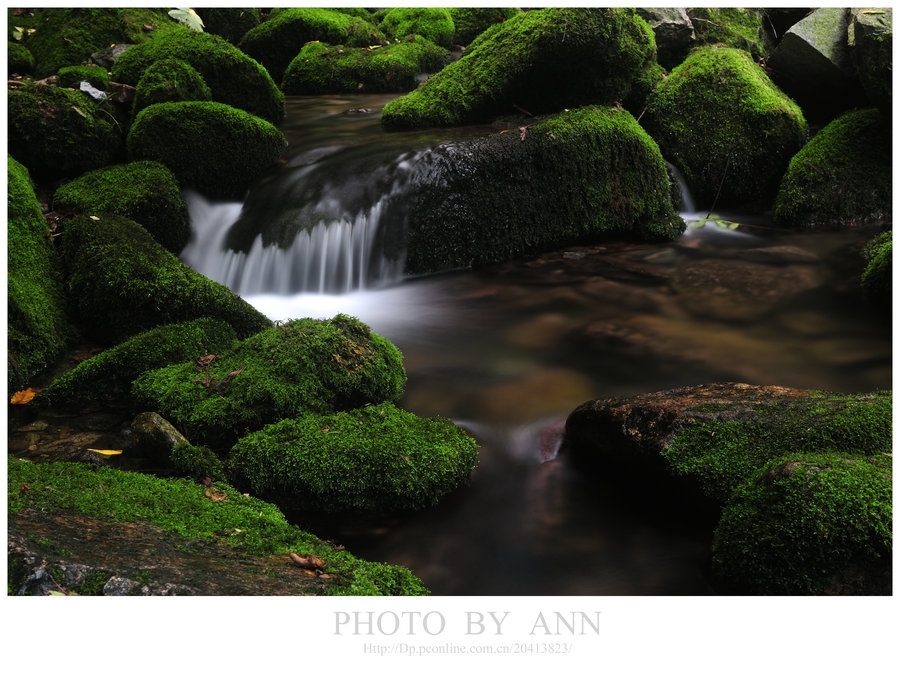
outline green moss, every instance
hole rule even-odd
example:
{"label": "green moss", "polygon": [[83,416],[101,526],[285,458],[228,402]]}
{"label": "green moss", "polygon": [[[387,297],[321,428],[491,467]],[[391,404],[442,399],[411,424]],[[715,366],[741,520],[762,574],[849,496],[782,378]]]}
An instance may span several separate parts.
{"label": "green moss", "polygon": [[106,104],[98,105],[87,95],[79,91],[30,83],[22,83],[8,91],[8,149],[10,154],[28,168],[35,180],[51,180],[78,175],[84,172],[114,163],[122,157],[124,146],[122,132]]}
{"label": "green moss", "polygon": [[384,16],[378,27],[390,38],[394,40],[401,40],[413,35],[419,35],[440,46],[446,48],[451,46],[455,30],[454,23],[449,11],[443,8],[427,7],[406,8],[402,7],[397,7],[389,10]]}
{"label": "green moss", "polygon": [[7,67],[8,75],[18,74],[23,76],[32,74],[35,66],[34,58],[30,51],[22,44],[15,42],[8,42],[7,55],[8,60]]}
{"label": "green moss", "polygon": [[212,101],[212,95],[209,87],[194,67],[180,59],[161,59],[147,67],[137,84],[132,109],[132,116],[136,117],[139,112],[150,105],[157,103],[184,101]]}
{"label": "green moss", "polygon": [[182,187],[191,187],[213,198],[241,198],[252,183],[280,157],[287,144],[283,134],[273,125],[260,118],[222,103],[195,101],[153,104],[139,113],[127,137],[128,156],[132,160],[152,160],[166,165],[177,178]]}
{"label": "green moss", "polygon": [[774,198],[789,161],[805,141],[807,126],[801,110],[773,84],[764,71],[743,51],[727,48],[709,47],[695,51],[663,81],[652,95],[642,123],[658,144],[664,157],[680,170],[699,205],[704,209],[715,203],[717,207],[766,208]]}
{"label": "green moss", "polygon": [[86,215],[95,215],[106,212],[125,217],[143,225],[161,245],[177,255],[187,243],[190,236],[190,225],[188,209],[175,177],[169,169],[162,164],[151,161],[138,161],[127,164],[103,168],[84,175],[60,187],[53,196],[55,209],[75,209]]}
{"label": "green moss", "polygon": [[59,85],[63,87],[68,87],[78,89],[82,81],[86,81],[94,87],[101,90],[105,90],[108,86],[109,82],[109,75],[105,68],[98,66],[67,66],[59,69],[57,74],[59,78]]}
{"label": "green moss", "polygon": [[204,23],[204,31],[210,33],[221,36],[229,42],[237,45],[246,33],[260,24],[261,18],[261,13],[259,8],[203,7],[197,7],[196,11]]}
{"label": "green moss", "polygon": [[283,95],[265,69],[241,50],[218,36],[183,28],[151,41],[131,47],[118,58],[113,66],[111,76],[114,81],[136,86],[147,69],[151,64],[164,59],[179,59],[188,63],[199,73],[210,89],[213,100],[248,112],[276,125],[284,119],[285,112]]}
{"label": "green moss", "polygon": [[142,226],[119,216],[104,214],[95,220],[85,215],[67,220],[63,236],[65,256],[69,271],[70,294],[84,331],[101,344],[116,344],[124,339],[163,324],[178,323],[203,317],[218,318],[230,324],[242,338],[272,325],[269,320],[227,288],[193,271],[160,245]]}
{"label": "green moss", "polygon": [[255,28],[247,32],[239,44],[240,49],[262,64],[277,83],[284,78],[286,68],[307,42],[318,41],[333,45],[342,45],[348,47],[362,47],[385,44],[384,35],[370,22],[362,18],[331,9],[305,8],[283,9]]}
{"label": "green moss", "polygon": [[767,21],[764,8],[741,8],[717,7],[715,8],[689,8],[687,12],[693,26],[697,45],[721,45],[746,51],[756,60],[768,57],[774,45],[766,30],[765,23]]}
{"label": "green moss", "polygon": [[225,481],[225,476],[223,462],[212,450],[204,446],[195,446],[188,443],[180,443],[173,448],[169,459],[176,475],[200,481],[208,479],[215,481]]}
{"label": "green moss", "polygon": [[886,310],[890,313],[892,292],[892,232],[888,231],[879,235],[868,244],[865,250],[865,255],[867,263],[861,278],[861,285],[864,292],[869,301]]}
{"label": "green moss", "polygon": [[33,376],[55,362],[62,353],[71,330],[68,326],[59,262],[27,170],[8,155],[7,189],[8,193],[7,232],[7,384],[10,391],[25,388]]}
{"label": "green moss", "polygon": [[827,228],[845,227],[892,220],[892,133],[889,122],[875,109],[848,112],[830,123],[797,152],[791,160],[776,197],[773,216],[776,224],[794,227]]}
{"label": "green moss", "polygon": [[890,459],[881,454],[881,460],[824,452],[809,454],[790,454],[774,460],[757,470],[737,489],[733,501],[725,510],[716,532],[712,553],[712,569],[717,581],[726,592],[768,594],[891,593],[892,546],[892,487]]}
{"label": "green moss", "polygon": [[[66,510],[116,522],[146,522],[181,536],[226,544],[250,555],[271,555],[292,552],[313,554],[328,561],[327,571],[337,579],[325,592],[336,595],[422,595],[427,593],[421,581],[404,568],[359,560],[348,551],[338,550],[287,522],[282,512],[271,504],[243,494],[225,483],[213,483],[213,490],[227,495],[223,501],[207,499],[204,486],[188,479],[161,479],[147,475],[75,463],[38,464],[10,459],[8,463],[8,512],[14,513],[26,508],[51,511]],[[18,488],[23,484],[31,488],[25,493]]]}
{"label": "green moss", "polygon": [[277,422],[239,440],[228,457],[227,468],[232,481],[256,494],[308,511],[388,512],[419,509],[435,505],[441,497],[466,483],[477,462],[477,448],[474,440],[450,421],[439,418],[425,419],[386,403],[327,415],[309,415]]}
{"label": "green moss", "polygon": [[145,374],[134,383],[133,392],[148,407],[157,410],[185,432],[192,441],[210,445],[217,449],[226,448],[242,436],[277,420],[310,412],[326,413],[386,401],[397,401],[402,394],[406,379],[402,356],[395,346],[354,318],[339,315],[328,321],[308,319],[293,320],[261,332],[245,340],[234,350],[220,354],[207,365],[191,362],[171,366]]}
{"label": "green moss", "polygon": [[492,8],[480,7],[452,7],[448,9],[454,24],[453,44],[465,46],[470,44],[475,38],[486,30],[522,12],[519,8],[509,7]]}
{"label": "green moss", "polygon": [[460,58],[423,83],[414,91],[387,104],[383,109],[382,124],[388,129],[460,125],[481,122],[496,116],[526,110],[535,115],[593,103],[611,103],[627,96],[633,78],[654,57],[655,43],[651,28],[630,9],[553,8],[518,14],[477,38]]}
{"label": "green moss", "polygon": [[684,223],[674,212],[669,197],[669,179],[659,149],[627,111],[588,106],[541,120],[526,128],[441,146],[423,160],[431,165],[421,181],[430,189],[417,193],[410,207],[407,264],[408,272],[419,273],[505,261],[523,254],[611,236],[653,240],[675,238],[684,231]]}
{"label": "green moss", "polygon": [[[737,486],[767,462],[793,452],[840,452],[871,456],[890,451],[892,439],[892,399],[890,391],[849,395],[828,393],[807,397],[786,397],[770,404],[755,406],[739,419],[724,421],[696,421],[677,432],[662,455],[673,475],[689,477],[709,497],[719,504],[726,503]],[[727,405],[717,412],[729,411]]]}
{"label": "green moss", "polygon": [[130,394],[131,382],[145,372],[171,364],[196,359],[207,354],[220,352],[233,348],[238,338],[231,325],[216,319],[202,318],[190,322],[159,326],[137,335],[80,363],[74,368],[56,379],[36,396],[33,404],[56,406],[68,404],[75,400],[107,400],[113,396],[120,405]]}
{"label": "green moss", "polygon": [[320,42],[308,42],[287,68],[282,85],[283,91],[288,95],[302,95],[339,93],[405,92],[415,88],[417,75],[439,70],[451,59],[448,51],[421,37],[416,37],[376,49],[330,46]]}

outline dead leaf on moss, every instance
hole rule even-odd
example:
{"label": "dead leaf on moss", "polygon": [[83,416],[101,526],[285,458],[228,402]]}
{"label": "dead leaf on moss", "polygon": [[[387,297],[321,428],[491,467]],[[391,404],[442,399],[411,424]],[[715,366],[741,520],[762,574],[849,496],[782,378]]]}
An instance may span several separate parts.
{"label": "dead leaf on moss", "polygon": [[17,405],[21,405],[26,404],[32,400],[39,391],[29,387],[29,388],[14,393],[10,400],[10,404]]}
{"label": "dead leaf on moss", "polygon": [[215,492],[215,493],[208,489],[205,492],[205,496],[214,501],[224,501],[228,495],[225,493]]}

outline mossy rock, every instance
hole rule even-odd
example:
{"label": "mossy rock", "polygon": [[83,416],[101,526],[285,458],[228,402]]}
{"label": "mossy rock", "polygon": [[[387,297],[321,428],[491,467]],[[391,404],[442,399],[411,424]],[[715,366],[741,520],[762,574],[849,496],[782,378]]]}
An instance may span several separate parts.
{"label": "mossy rock", "polygon": [[189,443],[180,443],[171,450],[169,462],[175,475],[200,481],[207,480],[222,481],[226,479],[225,474],[224,463],[215,452],[205,446],[195,446]]}
{"label": "mossy rock", "polygon": [[836,453],[791,454],[773,460],[757,470],[737,489],[716,530],[712,551],[712,572],[719,589],[730,594],[788,595],[892,595],[892,463],[889,451],[874,458]]}
{"label": "mossy rock", "polygon": [[766,10],[761,8],[746,8],[716,7],[714,8],[688,8],[687,13],[693,25],[697,45],[721,45],[748,52],[755,60],[766,59],[772,51],[775,42],[767,27]]}
{"label": "mossy rock", "polygon": [[114,81],[136,86],[145,72],[153,63],[165,59],[179,59],[188,63],[198,72],[209,87],[214,101],[244,110],[273,124],[283,121],[285,114],[284,96],[265,68],[232,44],[218,36],[182,28],[152,41],[133,46],[123,53],[113,65],[111,76]]}
{"label": "mossy rock", "polygon": [[194,101],[152,104],[139,113],[127,137],[128,159],[157,161],[167,166],[174,174],[183,188],[191,187],[211,198],[240,199],[255,180],[278,160],[287,145],[284,135],[274,126],[265,120],[223,103]]}
{"label": "mossy rock", "polygon": [[865,248],[866,267],[861,278],[861,284],[865,297],[875,306],[885,311],[887,318],[891,315],[892,301],[892,231],[886,231],[875,237]]}
{"label": "mossy rock", "polygon": [[664,240],[678,238],[686,226],[671,206],[669,178],[660,151],[630,113],[621,109],[590,106],[558,114],[517,130],[439,146],[421,161],[431,163],[419,179],[420,186],[410,204],[406,270],[416,274],[506,261],[530,253],[611,236],[642,240]]}
{"label": "mossy rock", "polygon": [[74,209],[86,215],[98,215],[102,213],[110,213],[128,218],[142,224],[161,245],[177,255],[188,242],[190,235],[190,221],[187,207],[174,174],[163,164],[151,161],[137,161],[126,164],[111,166],[88,173],[58,188],[54,195],[54,205],[57,210]]}
{"label": "mossy rock", "polygon": [[287,68],[281,88],[288,95],[302,95],[344,93],[372,93],[405,92],[415,88],[418,76],[423,73],[438,71],[450,61],[450,52],[419,36],[376,49],[331,46],[317,41],[307,43]]}
{"label": "mossy rock", "polygon": [[237,45],[246,33],[260,24],[261,20],[261,12],[259,8],[206,7],[198,7],[195,11],[200,17],[204,24],[204,32],[219,35],[231,43]]}
{"label": "mossy rock", "polygon": [[834,229],[890,221],[892,217],[892,131],[890,122],[876,108],[849,112],[831,122],[800,149],[791,160],[780,186],[775,203],[773,217],[775,225],[821,229]]}
{"label": "mossy rock", "polygon": [[42,78],[57,73],[60,68],[67,66],[77,66],[89,61],[92,54],[106,48],[111,44],[133,44],[157,39],[168,31],[180,30],[179,24],[168,16],[166,10],[143,8],[57,8],[49,7],[36,10],[33,24],[34,32],[28,35],[25,44],[35,56],[35,77]]}
{"label": "mossy rock", "polygon": [[448,9],[432,7],[418,7],[412,8],[396,7],[389,10],[384,16],[378,27],[392,40],[401,40],[414,35],[419,35],[442,47],[447,48],[451,46],[455,31],[454,22]]}
{"label": "mossy rock", "polygon": [[477,38],[457,61],[450,64],[407,95],[389,102],[383,109],[382,124],[387,129],[405,129],[422,127],[462,125],[486,121],[497,116],[526,112],[535,115],[596,103],[610,104],[627,96],[633,79],[655,56],[654,36],[648,24],[629,9],[552,8],[518,14]]}
{"label": "mossy rock", "polygon": [[21,43],[8,41],[7,55],[8,59],[7,66],[7,72],[9,76],[15,74],[23,76],[33,74],[35,65],[34,57],[28,49]]}
{"label": "mossy rock", "polygon": [[58,256],[31,183],[27,169],[8,155],[7,189],[8,193],[7,234],[7,382],[9,393],[26,387],[34,375],[44,370],[61,356],[71,331],[68,324],[63,283]]}
{"label": "mossy rock", "polygon": [[513,7],[488,8],[484,7],[449,7],[449,12],[454,24],[454,34],[452,43],[456,45],[467,46],[478,36],[488,29],[520,13],[521,9]]}
{"label": "mossy rock", "polygon": [[212,101],[211,90],[196,69],[188,63],[180,59],[162,59],[153,63],[146,69],[135,87],[135,96],[132,106],[132,118],[136,117],[139,112],[150,105],[157,103],[185,101]]}
{"label": "mossy rock", "polygon": [[241,339],[273,325],[267,318],[227,288],[191,270],[157,242],[143,226],[121,216],[104,214],[99,216],[80,215],[67,221],[63,232],[65,257],[69,273],[69,293],[83,330],[101,345],[114,345],[129,337],[163,324],[179,323],[204,317],[217,318],[230,324]]}
{"label": "mossy rock", "polygon": [[206,444],[218,450],[229,447],[240,437],[278,420],[311,412],[324,413],[400,399],[406,380],[401,354],[393,344],[354,318],[339,315],[330,320],[303,319],[288,321],[245,340],[235,349],[199,364],[195,361],[170,366],[145,374],[134,383],[133,393],[144,406],[158,411],[184,431],[191,442]]}
{"label": "mossy rock", "polygon": [[119,161],[124,153],[124,138],[117,123],[104,104],[98,105],[87,94],[69,89],[24,82],[8,91],[8,152],[28,169],[34,179],[40,181],[72,177]]}
{"label": "mossy rock", "polygon": [[239,43],[239,48],[263,65],[267,69],[274,81],[279,82],[283,79],[287,67],[307,42],[318,41],[333,45],[342,45],[346,47],[363,47],[386,44],[385,36],[368,20],[332,9],[316,8],[293,8],[282,10],[263,23],[247,32]]}
{"label": "mossy rock", "polygon": [[860,83],[865,91],[871,104],[879,109],[889,119],[892,113],[892,62],[893,58],[892,43],[892,7],[883,8],[851,9],[853,16],[849,32],[849,42],[852,58]]}
{"label": "mossy rock", "polygon": [[280,421],[240,439],[229,455],[226,466],[231,481],[237,486],[289,508],[312,512],[372,512],[381,514],[407,510],[416,510],[436,505],[441,497],[466,484],[477,463],[477,443],[462,429],[442,417],[422,418],[387,403],[325,415],[309,415]]}
{"label": "mossy rock", "polygon": [[106,90],[109,84],[109,75],[105,68],[98,66],[67,66],[59,69],[57,74],[59,78],[59,86],[78,89],[81,82],[85,81],[94,87],[102,91]]}
{"label": "mossy rock", "polygon": [[236,345],[237,335],[230,325],[220,319],[202,318],[183,323],[162,325],[129,338],[117,345],[81,362],[72,369],[54,380],[35,397],[33,405],[61,406],[74,402],[99,401],[121,404],[130,396],[130,384],[142,374],[174,363],[178,363],[229,350]]}
{"label": "mossy rock", "polygon": [[[70,462],[34,463],[10,458],[8,462],[8,512],[11,517],[24,511],[92,518],[103,522],[144,524],[158,528],[158,538],[179,536],[184,547],[204,543],[213,551],[262,557],[259,566],[276,564],[294,567],[288,554],[314,555],[326,561],[329,577],[313,588],[324,595],[428,595],[424,585],[407,568],[357,559],[351,552],[338,548],[289,523],[282,512],[272,504],[241,493],[226,483],[215,482],[207,488],[187,478],[160,478],[145,474]],[[76,555],[85,553],[82,537],[70,543]],[[17,586],[26,580],[10,579]],[[207,492],[217,495],[217,499],[208,498]],[[20,490],[21,485],[28,485],[30,490]]]}
{"label": "mossy rock", "polygon": [[664,157],[680,170],[699,207],[764,209],[772,203],[790,159],[806,142],[807,124],[801,109],[779,90],[747,52],[731,48],[705,47],[695,51],[662,82],[651,96],[642,124],[656,141]]}

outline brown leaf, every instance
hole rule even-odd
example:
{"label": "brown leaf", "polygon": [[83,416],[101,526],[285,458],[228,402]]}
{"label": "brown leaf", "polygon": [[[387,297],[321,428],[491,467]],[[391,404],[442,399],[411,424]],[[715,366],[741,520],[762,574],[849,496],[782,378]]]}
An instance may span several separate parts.
{"label": "brown leaf", "polygon": [[214,501],[222,501],[226,499],[227,495],[226,493],[215,493],[211,492],[208,488],[205,492],[206,497]]}
{"label": "brown leaf", "polygon": [[17,405],[21,405],[26,404],[32,400],[39,391],[29,387],[29,388],[17,392],[10,398],[10,404]]}
{"label": "brown leaf", "polygon": [[325,568],[327,566],[327,562],[312,554],[298,554],[290,551],[289,555],[293,562],[305,570],[313,570],[313,571]]}

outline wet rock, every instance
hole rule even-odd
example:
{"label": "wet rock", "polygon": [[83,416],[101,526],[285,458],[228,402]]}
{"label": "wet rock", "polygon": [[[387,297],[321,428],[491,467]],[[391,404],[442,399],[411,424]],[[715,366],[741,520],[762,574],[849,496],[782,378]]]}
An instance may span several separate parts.
{"label": "wet rock", "polygon": [[131,424],[132,438],[132,448],[139,454],[162,461],[166,461],[170,455],[173,448],[177,445],[188,442],[187,438],[182,434],[169,422],[157,413],[153,412],[144,412],[135,417]]}

